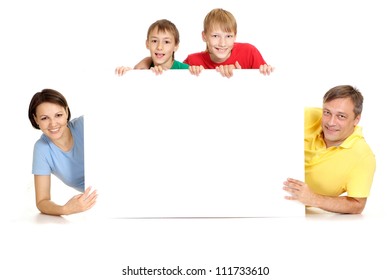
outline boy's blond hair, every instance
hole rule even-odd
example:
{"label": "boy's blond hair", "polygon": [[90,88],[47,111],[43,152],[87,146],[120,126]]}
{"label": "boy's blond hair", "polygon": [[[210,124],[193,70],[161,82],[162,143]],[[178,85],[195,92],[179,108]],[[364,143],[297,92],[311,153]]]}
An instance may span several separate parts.
{"label": "boy's blond hair", "polygon": [[204,30],[203,30],[206,34],[210,31],[217,29],[215,28],[220,28],[225,32],[233,32],[236,36],[237,32],[237,23],[233,14],[225,10],[220,8],[216,8],[216,9],[211,10],[206,16],[204,20]]}

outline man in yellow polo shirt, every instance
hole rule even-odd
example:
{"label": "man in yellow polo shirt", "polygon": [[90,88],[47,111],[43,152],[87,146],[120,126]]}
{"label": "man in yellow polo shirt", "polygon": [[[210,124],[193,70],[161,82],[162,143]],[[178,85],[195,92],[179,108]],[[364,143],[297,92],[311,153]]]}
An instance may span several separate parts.
{"label": "man in yellow polo shirt", "polygon": [[361,213],[364,209],[372,184],[376,166],[375,156],[363,137],[362,129],[358,124],[360,120],[363,106],[363,97],[357,89],[348,85],[341,85],[331,89],[323,96],[323,108],[305,108],[305,183],[288,177],[282,188],[290,194],[286,199],[299,201],[307,206],[317,207],[330,212],[357,214]]}

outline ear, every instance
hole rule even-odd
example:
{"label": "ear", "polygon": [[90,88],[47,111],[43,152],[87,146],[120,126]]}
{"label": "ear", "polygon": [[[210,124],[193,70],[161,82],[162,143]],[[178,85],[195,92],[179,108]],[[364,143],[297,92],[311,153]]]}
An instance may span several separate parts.
{"label": "ear", "polygon": [[175,44],[174,51],[175,53],[178,49],[179,47],[179,44],[177,44],[176,46]]}
{"label": "ear", "polygon": [[354,126],[356,126],[359,122],[361,118],[361,115],[360,115],[356,116],[356,117],[354,121]]}
{"label": "ear", "polygon": [[204,31],[202,31],[202,38],[203,42],[206,42],[206,35]]}
{"label": "ear", "polygon": [[145,44],[147,49],[149,50],[149,41],[147,40],[146,39]]}

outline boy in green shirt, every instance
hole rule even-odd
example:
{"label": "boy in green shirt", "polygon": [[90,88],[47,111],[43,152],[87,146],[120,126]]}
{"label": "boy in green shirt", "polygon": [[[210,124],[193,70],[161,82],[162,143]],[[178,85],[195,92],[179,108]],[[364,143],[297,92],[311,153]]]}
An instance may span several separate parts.
{"label": "boy in green shirt", "polygon": [[[172,69],[189,69],[189,65],[175,60],[174,58],[174,54],[177,50],[179,46],[180,39],[178,30],[174,24],[168,20],[162,19],[153,23],[149,28],[147,34],[146,46],[150,53],[152,59],[152,63],[150,68],[153,72],[157,74],[162,74],[163,70]],[[120,76],[124,75],[128,71],[133,68],[125,66],[120,66],[115,69],[115,73]]]}

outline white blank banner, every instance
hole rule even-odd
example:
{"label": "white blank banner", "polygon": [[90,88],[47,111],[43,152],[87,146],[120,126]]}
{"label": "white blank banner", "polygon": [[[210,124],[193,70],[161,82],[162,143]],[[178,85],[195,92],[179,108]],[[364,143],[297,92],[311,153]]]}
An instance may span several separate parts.
{"label": "white blank banner", "polygon": [[171,70],[158,77],[149,71],[131,71],[122,77],[114,77],[106,82],[99,93],[93,99],[93,106],[89,106],[85,115],[86,183],[99,191],[99,201],[96,207],[105,215],[112,217],[249,217],[304,216],[304,207],[297,203],[285,200],[281,185],[288,176],[303,179],[303,108],[298,97],[285,90],[276,77],[264,77],[256,70],[246,70],[236,71],[231,79],[224,78],[212,70],[202,72],[200,76],[191,76],[188,71]]}

